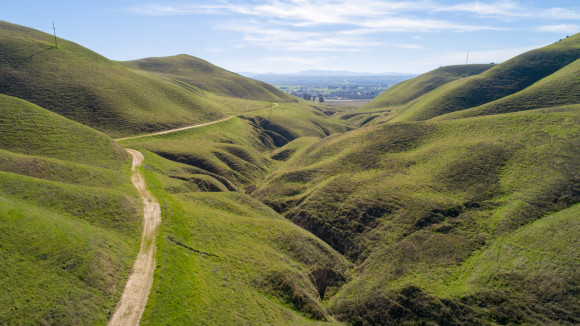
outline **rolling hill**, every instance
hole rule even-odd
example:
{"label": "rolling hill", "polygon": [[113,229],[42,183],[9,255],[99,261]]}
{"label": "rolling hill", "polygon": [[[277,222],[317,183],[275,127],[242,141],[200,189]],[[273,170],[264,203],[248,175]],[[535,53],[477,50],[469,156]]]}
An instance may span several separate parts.
{"label": "rolling hill", "polygon": [[[518,93],[538,83],[551,83],[543,91],[547,98],[554,98],[555,105],[575,104],[574,92],[568,92],[564,89],[552,96],[545,90],[557,88],[556,84],[562,84],[563,88],[574,89],[573,67],[567,67],[568,72],[559,72],[580,58],[580,35],[577,34],[545,47],[527,52],[498,65],[471,65],[443,67],[400,84],[386,91],[374,100],[356,111],[342,114],[341,118],[349,120],[359,125],[383,123],[387,121],[394,122],[419,121],[431,119],[441,115],[487,105],[491,102],[498,101],[498,107],[505,107],[503,99],[510,96],[519,97]],[[514,102],[511,109],[506,109],[502,112],[517,111],[520,105]],[[520,107],[536,108],[543,107],[541,102],[534,105],[525,105]],[[491,113],[498,109],[482,109]],[[530,104],[533,100],[527,99]],[[529,92],[535,93],[536,89]],[[445,78],[439,76],[444,74]]]}
{"label": "rolling hill", "polygon": [[[445,325],[580,324],[580,304],[578,300],[580,179],[580,110],[578,74],[580,51],[580,34],[497,65],[472,65],[443,67],[392,88],[365,107],[329,116],[324,104],[288,99],[267,85],[235,75],[196,58],[184,55],[116,63],[63,39],[55,49],[48,35],[8,23],[0,24],[0,273],[0,324],[105,324],[119,296],[138,248],[141,207],[130,181],[130,158],[121,146],[137,149],[146,156],[142,169],[149,188],[160,203],[163,221],[158,229],[155,278],[141,323],[145,325],[232,325],[255,324],[296,325]],[[109,136],[135,135],[235,115],[239,116],[210,125],[164,134],[114,141]],[[280,101],[274,109],[269,101]]]}
{"label": "rolling hill", "polygon": [[[289,100],[283,93],[261,83],[239,76],[232,82],[232,74],[193,57],[166,59],[175,61],[174,73],[179,77],[178,69],[201,75],[187,78],[192,84],[152,73],[138,72],[121,63],[112,61],[74,43],[59,38],[58,48],[54,46],[52,36],[35,30],[0,21],[0,82],[0,93],[21,98],[115,137],[162,130],[213,120],[234,114],[270,106],[270,101],[282,99]],[[253,95],[243,95],[249,100],[228,96],[237,92],[242,93],[250,90]],[[236,91],[232,86],[238,84],[241,88]],[[216,78],[206,78],[213,74]],[[206,91],[196,85],[211,90]],[[211,93],[216,90],[219,94]]]}
{"label": "rolling hill", "polygon": [[155,73],[168,78],[185,87],[184,83],[188,85],[197,87],[209,92],[225,96],[254,100],[287,102],[295,99],[282,92],[274,86],[227,71],[201,59],[187,55],[182,55],[160,58],[149,58],[126,62],[122,63],[131,68]]}
{"label": "rolling hill", "polygon": [[0,285],[3,290],[0,299],[0,324],[57,324],[62,325],[89,324],[104,325],[118,300],[137,251],[140,231],[139,202],[129,180],[129,158],[127,153],[106,135],[22,100],[0,94],[0,257]]}

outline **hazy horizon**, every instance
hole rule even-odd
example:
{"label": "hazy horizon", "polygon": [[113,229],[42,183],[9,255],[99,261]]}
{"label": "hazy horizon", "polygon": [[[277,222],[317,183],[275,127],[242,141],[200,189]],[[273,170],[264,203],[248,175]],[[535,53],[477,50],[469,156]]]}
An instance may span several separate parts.
{"label": "hazy horizon", "polygon": [[270,73],[295,73],[308,70],[349,71],[361,73],[422,73],[442,66],[469,63],[499,63],[526,51],[553,43],[564,37],[580,32],[580,7],[576,1],[555,1],[545,2],[523,1],[458,1],[302,0],[267,0],[175,1],[168,3],[154,0],[147,2],[132,0],[120,2],[110,0],[86,3],[59,1],[49,3],[36,0],[4,3],[0,19],[53,34],[53,21],[58,36],[80,44],[111,59],[123,61],[151,57],[170,56],[184,53],[201,58],[230,71],[259,74]]}

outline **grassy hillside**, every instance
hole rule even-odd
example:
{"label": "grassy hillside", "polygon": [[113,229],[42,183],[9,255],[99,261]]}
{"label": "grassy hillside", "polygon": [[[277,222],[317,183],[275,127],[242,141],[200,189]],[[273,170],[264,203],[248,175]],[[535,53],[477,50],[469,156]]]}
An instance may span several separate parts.
{"label": "grassy hillside", "polygon": [[293,101],[294,98],[282,92],[275,87],[265,83],[247,78],[231,72],[227,71],[201,59],[187,55],[178,55],[173,57],[153,58],[148,58],[134,61],[124,62],[125,66],[135,69],[156,73],[162,76],[175,80],[175,83],[184,87],[191,85],[210,92],[226,96],[254,100],[284,102]]}
{"label": "grassy hillside", "polygon": [[512,112],[533,109],[576,104],[580,104],[580,94],[578,91],[580,88],[580,58],[572,63],[553,74],[540,80],[524,90],[498,100],[471,109],[455,112],[438,117],[438,119],[447,119]]}
{"label": "grassy hillside", "polygon": [[[0,93],[18,97],[28,101],[116,137],[161,130],[213,120],[237,113],[268,107],[271,103],[232,98],[210,93],[192,85],[185,86],[153,74],[140,72],[127,68],[123,64],[111,61],[93,52],[74,43],[59,39],[58,48],[54,47],[52,36],[38,31],[4,22],[0,23]],[[217,87],[214,79],[208,88],[212,89]],[[259,85],[253,89],[258,93]]]}
{"label": "grassy hillside", "polygon": [[[464,277],[459,266],[469,263],[469,259],[514,231],[545,216],[580,201],[579,152],[576,145],[580,138],[580,106],[467,119],[424,123],[388,124],[360,129],[312,143],[303,142],[278,170],[260,183],[253,195],[299,225],[309,230],[359,265],[359,276],[345,286],[330,302],[331,309],[344,320],[354,324],[401,323],[415,321],[433,321],[444,324],[499,322],[515,322],[521,318],[530,322],[573,320],[579,315],[563,300],[552,300],[553,312],[545,313],[537,297],[515,289],[495,292],[495,287],[482,282],[477,291],[461,294],[455,293],[455,287],[447,286],[448,276]],[[574,282],[563,282],[554,291],[564,299],[574,293]],[[518,306],[501,313],[501,302],[510,301]],[[555,270],[546,267],[537,277],[549,277]],[[570,263],[556,260],[555,265]],[[529,318],[523,311],[533,311]],[[477,302],[484,302],[485,307],[478,306]],[[572,261],[574,269],[579,263]]]}
{"label": "grassy hillside", "polygon": [[409,121],[426,120],[443,114],[467,109],[491,102],[521,91],[544,78],[553,74],[580,58],[580,33],[548,46],[527,52],[494,67],[480,74],[449,83],[425,95],[410,103],[394,117],[391,121]]}
{"label": "grassy hillside", "polygon": [[189,165],[191,173],[190,179],[195,181],[200,190],[220,191],[224,189],[241,191],[265,177],[278,163],[270,158],[269,152],[295,139],[302,137],[313,137],[322,138],[335,133],[347,131],[343,122],[328,120],[325,115],[307,104],[283,103],[277,107],[251,113],[216,124],[184,131],[151,137],[133,139],[121,141],[124,146],[144,148],[170,160]]}
{"label": "grassy hillside", "polygon": [[142,322],[145,325],[213,324],[217,325],[256,324],[274,324],[278,325],[332,320],[322,305],[321,300],[346,280],[348,264],[342,257],[316,237],[286,220],[269,208],[248,196],[235,192],[212,193],[199,191],[196,183],[191,180],[191,166],[166,160],[150,152],[146,152],[146,176],[152,189],[162,205],[164,220],[158,239],[159,247],[157,257],[158,266],[152,291]]}
{"label": "grassy hillside", "polygon": [[0,324],[12,325],[29,324],[49,324],[68,325],[91,324],[104,325],[118,300],[137,250],[141,222],[139,204],[129,179],[129,158],[126,152],[105,135],[22,100],[0,94],[0,240],[0,275],[0,286],[3,290],[0,296]]}
{"label": "grassy hillside", "polygon": [[494,66],[493,64],[474,64],[470,65],[462,65],[441,67],[412,79],[397,84],[385,91],[360,109],[344,113],[337,117],[361,124],[365,124],[382,115],[392,115],[399,109],[405,107],[406,104],[427,93],[443,85],[455,80],[479,74]]}

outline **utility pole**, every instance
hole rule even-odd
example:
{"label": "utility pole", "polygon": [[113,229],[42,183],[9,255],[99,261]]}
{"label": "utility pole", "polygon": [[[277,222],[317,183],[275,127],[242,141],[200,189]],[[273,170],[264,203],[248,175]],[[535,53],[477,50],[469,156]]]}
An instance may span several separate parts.
{"label": "utility pole", "polygon": [[56,33],[55,25],[53,21],[53,27],[54,37],[55,43],[55,47],[58,48],[57,38]]}

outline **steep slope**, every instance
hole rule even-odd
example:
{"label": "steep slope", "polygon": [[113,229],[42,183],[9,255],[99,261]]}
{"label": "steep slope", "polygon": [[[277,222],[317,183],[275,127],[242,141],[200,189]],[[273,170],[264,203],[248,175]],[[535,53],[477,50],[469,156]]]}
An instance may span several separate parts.
{"label": "steep slope", "polygon": [[227,71],[201,59],[184,54],[171,57],[155,58],[148,58],[122,63],[128,67],[135,69],[157,73],[160,75],[173,79],[178,83],[185,83],[213,93],[232,97],[264,101],[278,101],[282,102],[293,101],[294,98],[282,92],[275,87],[265,83],[244,77],[234,73]]}
{"label": "steep slope", "polygon": [[[322,239],[358,265],[359,275],[330,300],[331,309],[345,321],[355,324],[395,324],[416,321],[450,324],[527,321],[541,323],[566,320],[573,324],[579,316],[567,301],[576,289],[570,271],[580,267],[576,261],[554,259],[553,266],[537,272],[539,280],[568,267],[551,301],[549,314],[542,306],[542,298],[516,287],[500,290],[493,285],[479,282],[477,290],[460,294],[454,291],[458,285],[448,286],[448,276],[465,277],[460,266],[469,266],[469,257],[476,256],[517,229],[580,201],[580,152],[577,145],[580,140],[580,106],[537,110],[468,119],[419,123],[387,124],[359,129],[319,141],[302,143],[277,171],[260,183],[253,195]],[[533,269],[531,255],[521,258],[522,268]],[[502,313],[502,302],[510,302],[515,305]]]}
{"label": "steep slope", "polygon": [[220,191],[225,190],[242,191],[267,175],[278,163],[270,158],[269,152],[295,139],[303,137],[312,137],[323,138],[329,135],[346,131],[343,121],[334,121],[327,119],[325,115],[310,105],[303,103],[283,103],[275,108],[253,112],[217,124],[170,134],[119,141],[123,146],[144,148],[167,159],[189,165],[193,174],[198,175],[190,180],[196,180],[199,190]]}
{"label": "steep slope", "polygon": [[494,67],[481,74],[455,81],[426,94],[409,104],[394,117],[391,121],[411,121],[426,120],[443,114],[472,108],[516,93],[530,86],[536,82],[554,73],[580,58],[580,33],[548,46],[527,52]]}
{"label": "steep slope", "polygon": [[59,39],[58,47],[54,47],[53,37],[35,30],[0,21],[0,93],[18,97],[36,104],[47,109],[116,137],[166,129],[218,119],[234,113],[239,113],[269,106],[270,102],[259,102],[220,96],[190,85],[186,87],[152,74],[140,72],[130,69],[119,63],[111,61],[74,43]]}
{"label": "steep slope", "polygon": [[357,110],[347,112],[337,116],[338,118],[345,119],[354,122],[362,121],[364,124],[379,116],[386,111],[392,116],[398,108],[403,108],[406,104],[427,93],[447,83],[463,78],[479,74],[493,67],[493,64],[474,64],[472,65],[462,65],[441,67],[412,79],[399,83],[388,89],[364,106]]}
{"label": "steep slope", "polygon": [[580,59],[579,59],[549,76],[544,78],[527,88],[519,92],[492,102],[487,103],[481,106],[444,115],[438,117],[435,119],[453,119],[465,117],[505,113],[533,109],[576,104],[580,103],[580,71]]}
{"label": "steep slope", "polygon": [[104,325],[118,299],[137,250],[140,229],[139,202],[129,182],[129,156],[106,135],[19,99],[0,94],[0,240],[0,286],[3,290],[0,294],[0,324],[49,324],[68,325],[91,324]]}

